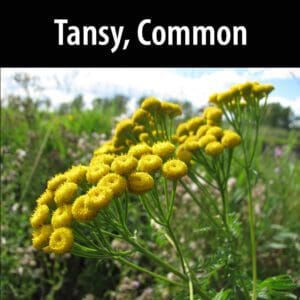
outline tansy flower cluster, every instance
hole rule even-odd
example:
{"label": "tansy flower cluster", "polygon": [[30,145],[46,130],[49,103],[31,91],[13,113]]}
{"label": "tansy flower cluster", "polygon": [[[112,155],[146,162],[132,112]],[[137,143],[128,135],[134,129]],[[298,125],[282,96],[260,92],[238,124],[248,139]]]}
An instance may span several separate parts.
{"label": "tansy flower cluster", "polygon": [[36,201],[36,207],[30,219],[33,228],[32,237],[33,246],[48,253],[63,254],[72,250],[74,239],[73,229],[76,222],[87,222],[96,218],[101,211],[109,208],[111,202],[121,198],[128,193],[139,195],[149,192],[159,183],[159,178],[163,177],[167,180],[175,182],[188,174],[188,170],[194,166],[191,162],[197,153],[207,156],[218,157],[222,152],[235,147],[241,143],[241,137],[234,131],[222,128],[222,105],[233,105],[233,101],[237,100],[236,94],[242,95],[242,99],[247,103],[254,97],[271,92],[271,86],[252,83],[247,83],[230,89],[226,98],[222,93],[210,98],[210,102],[214,105],[206,108],[202,115],[197,116],[178,124],[176,130],[173,129],[176,117],[183,113],[180,105],[169,102],[161,101],[153,97],[146,98],[130,118],[119,122],[115,127],[113,135],[111,139],[94,151],[93,155],[88,165],[77,165],[63,173],[56,175],[48,181],[46,189]]}

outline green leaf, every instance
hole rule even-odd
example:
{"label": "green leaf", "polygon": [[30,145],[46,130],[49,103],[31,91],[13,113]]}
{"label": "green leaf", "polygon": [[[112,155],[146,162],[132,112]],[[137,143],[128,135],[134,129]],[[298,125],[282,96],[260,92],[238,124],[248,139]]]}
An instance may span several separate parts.
{"label": "green leaf", "polygon": [[214,300],[225,300],[229,299],[229,298],[231,291],[232,290],[228,290],[228,289],[226,290],[222,290],[215,295],[213,299]]}

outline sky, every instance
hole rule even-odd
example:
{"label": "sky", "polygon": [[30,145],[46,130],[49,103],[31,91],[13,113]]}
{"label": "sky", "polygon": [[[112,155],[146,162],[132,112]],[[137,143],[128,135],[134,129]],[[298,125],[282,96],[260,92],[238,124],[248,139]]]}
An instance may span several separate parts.
{"label": "sky", "polygon": [[269,98],[269,102],[279,102],[284,106],[291,106],[296,115],[300,115],[300,68],[1,68],[1,100],[11,94],[24,96],[24,91],[12,78],[17,73],[26,73],[37,79],[38,84],[42,89],[35,90],[31,89],[30,93],[32,97],[41,99],[50,98],[53,108],[62,103],[72,101],[77,95],[81,94],[88,108],[91,104],[93,99],[109,97],[119,94],[129,97],[129,110],[133,110],[138,99],[143,96],[154,96],[163,100],[173,99],[191,101],[197,108],[207,105],[208,96],[215,92],[222,92],[234,84],[249,81],[258,81],[262,83],[271,83],[276,87]]}

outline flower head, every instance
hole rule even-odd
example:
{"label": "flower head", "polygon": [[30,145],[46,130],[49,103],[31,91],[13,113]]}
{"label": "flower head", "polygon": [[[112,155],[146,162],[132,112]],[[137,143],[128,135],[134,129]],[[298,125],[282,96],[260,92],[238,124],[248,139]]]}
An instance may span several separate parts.
{"label": "flower head", "polygon": [[66,227],[62,227],[55,229],[51,235],[50,238],[49,244],[51,251],[57,254],[63,254],[68,252],[72,249],[74,239],[72,230],[70,228]]}
{"label": "flower head", "polygon": [[149,173],[152,173],[160,169],[162,165],[162,160],[158,155],[148,154],[143,156],[142,156],[138,163],[138,171]]}
{"label": "flower head", "polygon": [[148,154],[152,154],[152,148],[148,145],[145,143],[140,143],[138,144],[130,147],[130,148],[128,152],[129,155],[133,155],[134,157],[138,159],[142,157],[144,155]]}
{"label": "flower head", "polygon": [[113,191],[110,189],[106,187],[96,186],[88,191],[88,195],[89,197],[86,204],[89,207],[92,209],[97,210],[101,209],[105,207],[109,204],[113,197]]}
{"label": "flower head", "polygon": [[46,189],[46,190],[37,200],[37,204],[39,205],[44,204],[49,205],[54,199],[54,195],[53,191]]}
{"label": "flower head", "polygon": [[148,97],[142,102],[141,107],[143,109],[149,112],[159,111],[158,110],[160,109],[161,105],[161,103],[157,98],[153,97]]}
{"label": "flower head", "polygon": [[155,143],[152,147],[152,150],[153,154],[160,156],[161,158],[165,158],[171,155],[175,151],[175,147],[171,142],[165,141],[167,142],[159,142]]}
{"label": "flower head", "polygon": [[47,186],[48,189],[52,191],[54,191],[63,183],[67,180],[67,176],[63,174],[58,174],[56,175],[48,181]]}
{"label": "flower head", "polygon": [[53,230],[52,226],[48,224],[40,227],[32,232],[32,245],[37,249],[41,249],[46,246],[48,245],[50,236],[52,234]]}
{"label": "flower head", "polygon": [[106,187],[110,188],[113,192],[114,196],[118,196],[122,194],[126,189],[127,185],[126,180],[125,178],[118,174],[112,173],[105,175],[99,182],[98,185],[102,187]]}
{"label": "flower head", "polygon": [[65,205],[58,207],[53,213],[51,220],[51,225],[52,223],[53,228],[66,227],[71,225],[72,221],[72,206],[70,205]]}
{"label": "flower head", "polygon": [[87,221],[92,219],[96,217],[98,211],[93,208],[89,205],[88,206],[89,196],[87,195],[83,195],[75,199],[74,203],[72,205],[72,215],[75,220],[80,221]]}
{"label": "flower head", "polygon": [[208,143],[205,147],[205,150],[206,154],[213,156],[216,156],[222,153],[224,149],[223,145],[219,142],[217,141],[216,141]]}
{"label": "flower head", "polygon": [[203,148],[208,144],[212,142],[216,141],[216,137],[213,135],[207,134],[203,136],[199,139],[199,144],[200,148]]}
{"label": "flower head", "polygon": [[223,132],[225,133],[224,134],[221,141],[222,145],[226,148],[232,148],[239,145],[241,143],[241,139],[240,135],[233,131],[227,130]]}
{"label": "flower head", "polygon": [[177,180],[183,177],[187,174],[188,169],[186,164],[182,161],[177,159],[167,161],[163,166],[162,169],[163,176],[171,180]]}
{"label": "flower head", "polygon": [[130,155],[124,154],[126,155],[121,155],[117,157],[116,157],[111,166],[112,171],[120,175],[127,175],[131,173],[136,169],[138,162],[136,158]]}
{"label": "flower head", "polygon": [[86,175],[87,181],[90,183],[96,183],[103,177],[110,172],[110,167],[107,165],[103,163],[98,163],[100,164],[94,164],[88,167],[88,169]]}
{"label": "flower head", "polygon": [[30,219],[30,224],[31,222],[32,227],[36,228],[44,224],[47,220],[49,216],[49,207],[45,204],[40,204],[42,205],[38,205],[35,210]]}
{"label": "flower head", "polygon": [[68,181],[73,182],[78,184],[84,180],[87,171],[87,167],[82,165],[76,165],[78,166],[74,166],[64,174],[67,178]]}
{"label": "flower head", "polygon": [[66,182],[60,186],[55,192],[55,194],[54,199],[57,205],[60,206],[64,204],[67,204],[72,202],[74,196],[75,196],[78,186],[76,183],[70,182]]}
{"label": "flower head", "polygon": [[135,194],[141,194],[147,192],[152,189],[154,185],[154,181],[152,177],[152,176],[147,173],[143,172],[137,172],[131,174],[128,179],[128,187],[131,192]]}

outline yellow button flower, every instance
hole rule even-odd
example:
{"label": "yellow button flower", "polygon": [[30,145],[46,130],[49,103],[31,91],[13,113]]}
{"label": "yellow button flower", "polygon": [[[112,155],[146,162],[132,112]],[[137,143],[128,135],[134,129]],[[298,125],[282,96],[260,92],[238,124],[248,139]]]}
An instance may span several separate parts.
{"label": "yellow button flower", "polygon": [[149,135],[148,133],[144,132],[145,133],[141,133],[139,136],[139,141],[145,143],[149,143],[150,140]]}
{"label": "yellow button flower", "polygon": [[122,136],[126,135],[132,130],[133,126],[133,121],[131,119],[127,119],[119,122],[116,126],[115,131],[115,135],[117,136],[124,137]]}
{"label": "yellow button flower", "polygon": [[224,136],[223,136],[221,141],[222,145],[226,148],[232,148],[239,145],[241,143],[241,139],[240,135],[233,131],[228,130],[224,132]]}
{"label": "yellow button flower", "polygon": [[253,86],[253,83],[251,82],[246,82],[244,83],[239,85],[239,89],[240,91],[242,96],[245,97],[249,97],[251,94]]}
{"label": "yellow button flower", "polygon": [[160,106],[159,112],[162,116],[166,116],[167,115],[172,118],[178,116],[182,114],[182,110],[180,106],[180,105],[170,102],[162,101],[161,104],[161,108]]}
{"label": "yellow button flower", "polygon": [[211,94],[208,101],[211,103],[217,104],[217,100],[218,94],[217,93],[213,93],[212,96]]}
{"label": "yellow button flower", "polygon": [[171,143],[167,141],[165,142],[159,142],[155,143],[152,147],[152,150],[153,154],[160,156],[161,158],[165,158],[171,155],[175,150],[175,146]]}
{"label": "yellow button flower", "polygon": [[126,155],[121,155],[117,157],[116,157],[111,166],[112,171],[120,175],[128,175],[134,171],[136,169],[138,162],[136,158],[130,155],[124,154]]}
{"label": "yellow button flower", "polygon": [[186,164],[182,161],[177,159],[167,161],[163,166],[162,169],[163,176],[171,180],[177,180],[183,177],[187,174],[188,169]]}
{"label": "yellow button flower", "polygon": [[147,173],[143,172],[137,172],[131,174],[128,179],[128,187],[131,192],[135,194],[141,194],[149,191],[153,188],[154,184],[154,180],[153,180],[152,176]]}
{"label": "yellow button flower", "polygon": [[197,137],[200,138],[205,135],[208,130],[211,126],[207,125],[203,125],[199,127],[196,134]]}
{"label": "yellow button flower", "polygon": [[36,228],[44,224],[47,220],[49,216],[49,208],[47,205],[43,204],[39,205],[38,205],[35,210],[30,219],[30,224],[31,222],[32,227]]}
{"label": "yellow button flower", "polygon": [[184,143],[184,149],[188,151],[192,151],[191,152],[195,151],[200,148],[199,142],[197,137],[195,136],[191,136],[187,138]]}
{"label": "yellow button flower", "polygon": [[57,205],[58,206],[62,206],[60,205],[71,203],[76,193],[78,186],[78,185],[72,182],[66,182],[60,186],[56,191],[55,194],[54,199]]}
{"label": "yellow button flower", "polygon": [[72,216],[72,205],[64,205],[59,207],[53,212],[53,214],[51,219],[51,223],[53,227],[53,228],[66,227],[70,226],[72,222],[73,217]]}
{"label": "yellow button flower", "polygon": [[221,154],[223,152],[224,148],[222,144],[220,142],[214,141],[215,142],[211,142],[206,145],[205,150],[206,154],[213,156],[215,156]]}
{"label": "yellow button flower", "polygon": [[133,156],[138,159],[139,159],[144,155],[148,154],[152,154],[152,148],[148,145],[145,143],[140,143],[138,144],[130,147],[128,154]]}
{"label": "yellow button flower", "polygon": [[199,144],[200,148],[203,148],[209,143],[216,141],[216,137],[213,135],[205,135],[199,139]]}
{"label": "yellow button flower", "polygon": [[69,228],[65,227],[61,227],[54,230],[50,237],[49,245],[52,252],[58,254],[63,254],[69,252],[70,252],[71,248],[72,248],[74,239],[72,230]]}
{"label": "yellow button flower", "polygon": [[142,102],[141,107],[143,109],[149,112],[159,111],[158,110],[160,109],[161,105],[161,103],[157,98],[153,97],[148,97]]}
{"label": "yellow button flower", "polygon": [[208,106],[204,111],[204,116],[209,120],[216,121],[214,122],[219,122],[222,116],[222,112],[223,113],[221,109],[213,106]]}
{"label": "yellow button flower", "polygon": [[215,126],[213,126],[209,128],[206,133],[208,135],[212,135],[216,137],[218,139],[220,139],[223,135],[223,131],[221,127]]}
{"label": "yellow button flower", "polygon": [[187,164],[189,164],[192,159],[192,153],[190,151],[186,150],[185,149],[184,145],[180,145],[177,150],[176,153],[176,157],[180,160],[186,163]]}
{"label": "yellow button flower", "polygon": [[94,164],[88,168],[86,175],[86,178],[89,183],[96,183],[103,177],[110,172],[110,167],[107,165],[103,163],[98,163],[100,164]]}
{"label": "yellow button flower", "polygon": [[160,169],[162,165],[162,160],[159,156],[150,154],[142,156],[138,163],[138,171],[149,173],[152,173]]}
{"label": "yellow button flower", "polygon": [[80,221],[87,221],[92,219],[96,217],[98,211],[94,209],[89,205],[88,206],[89,196],[87,195],[83,195],[75,199],[74,203],[72,205],[72,215],[75,220]]}
{"label": "yellow button flower", "polygon": [[141,108],[138,109],[133,113],[132,118],[133,122],[138,124],[142,124],[146,122],[150,119],[150,115],[149,112]]}
{"label": "yellow button flower", "polygon": [[54,191],[63,183],[67,180],[67,177],[63,174],[58,174],[53,177],[53,178],[49,180],[47,184],[47,188],[52,191]]}
{"label": "yellow button flower", "polygon": [[37,203],[38,205],[45,204],[47,205],[51,203],[54,199],[54,195],[53,191],[46,189],[46,191],[37,199]]}
{"label": "yellow button flower", "polygon": [[113,191],[110,189],[106,187],[102,187],[98,186],[93,188],[88,191],[88,195],[89,197],[86,204],[88,205],[86,206],[92,209],[97,210],[101,209],[105,207],[109,204],[113,197]]}
{"label": "yellow button flower", "polygon": [[90,166],[96,164],[103,163],[110,166],[114,159],[115,159],[116,155],[114,154],[102,154],[98,155],[94,154],[96,155],[91,159],[90,164]]}
{"label": "yellow button flower", "polygon": [[188,132],[187,124],[185,123],[180,123],[177,127],[176,131],[176,135],[179,137],[183,136],[184,135],[188,135],[189,131]]}
{"label": "yellow button flower", "polygon": [[133,135],[134,133],[135,137],[138,137],[140,134],[145,132],[146,130],[144,126],[142,125],[135,125],[133,129]]}
{"label": "yellow button flower", "polygon": [[41,249],[49,244],[49,240],[51,233],[52,235],[53,230],[52,226],[48,224],[49,225],[44,225],[40,227],[32,232],[32,245],[37,249]]}
{"label": "yellow button flower", "polygon": [[217,99],[218,103],[222,104],[226,104],[228,102],[232,99],[232,95],[231,95],[230,91],[224,91],[226,92],[219,93],[217,97]]}
{"label": "yellow button flower", "polygon": [[125,178],[118,174],[112,173],[105,175],[99,182],[98,185],[102,187],[107,187],[111,189],[113,191],[114,195],[114,196],[118,196],[122,194],[126,189],[127,185],[126,180]]}
{"label": "yellow button flower", "polygon": [[189,132],[191,132],[195,133],[200,126],[205,124],[205,120],[204,117],[198,116],[192,118],[185,124],[187,124],[187,128]]}
{"label": "yellow button flower", "polygon": [[77,184],[81,183],[84,179],[87,171],[87,167],[82,165],[76,165],[78,166],[74,166],[64,174],[67,178],[68,181],[73,182]]}

